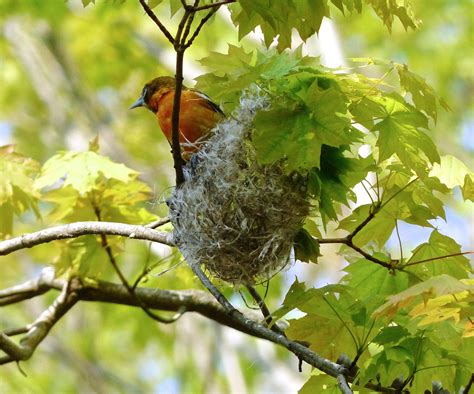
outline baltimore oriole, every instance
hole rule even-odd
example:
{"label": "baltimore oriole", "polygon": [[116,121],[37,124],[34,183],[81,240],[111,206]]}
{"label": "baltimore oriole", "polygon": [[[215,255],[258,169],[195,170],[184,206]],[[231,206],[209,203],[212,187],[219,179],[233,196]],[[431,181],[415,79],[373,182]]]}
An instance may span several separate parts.
{"label": "baltimore oriole", "polygon": [[[203,93],[197,90],[188,88],[183,85],[180,103],[180,120],[179,124],[180,138],[183,159],[187,161],[191,155],[200,149],[203,143],[207,141],[214,126],[224,118],[224,114],[217,104],[211,101],[209,97]],[[175,90],[175,80],[173,77],[157,77],[146,84],[143,89],[140,98],[129,108],[131,109],[142,106],[147,108],[156,114],[160,127],[170,144],[172,144],[172,113]]]}

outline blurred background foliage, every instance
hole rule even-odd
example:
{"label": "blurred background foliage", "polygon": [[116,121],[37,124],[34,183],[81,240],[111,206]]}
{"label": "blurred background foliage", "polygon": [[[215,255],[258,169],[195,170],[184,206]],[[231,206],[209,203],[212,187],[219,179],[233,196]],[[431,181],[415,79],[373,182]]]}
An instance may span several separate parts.
{"label": "blurred background foliage", "polygon": [[[169,148],[152,115],[144,110],[131,112],[126,109],[138,96],[144,83],[158,75],[173,75],[174,58],[170,46],[143,12],[137,1],[99,1],[84,8],[80,0],[3,0],[0,4],[0,144],[16,144],[16,151],[43,163],[59,150],[86,150],[91,139],[98,135],[102,153],[140,172],[141,178],[152,188],[153,196],[148,209],[160,216],[167,214],[164,202],[174,179]],[[90,393],[94,392],[161,393],[186,392],[281,393],[294,392],[308,378],[309,368],[298,374],[297,359],[271,344],[253,339],[195,316],[186,316],[171,326],[158,325],[139,310],[124,307],[82,303],[59,324],[30,360],[21,365],[28,377],[22,375],[15,364],[1,367],[0,393]],[[473,109],[472,4],[471,0],[414,0],[414,9],[423,23],[419,30],[406,32],[397,21],[391,35],[368,8],[361,14],[343,16],[337,9],[333,8],[334,23],[344,57],[370,57],[388,59],[409,64],[411,69],[424,77],[450,105],[452,112],[442,113],[433,131],[441,154],[451,153],[463,159],[472,168],[474,114]],[[147,284],[153,287],[181,289],[199,286],[185,265],[181,264],[162,275],[158,274],[179,262],[179,257],[168,249],[128,241],[121,247],[128,250],[121,263],[130,278],[138,275],[146,264],[159,264]],[[238,44],[237,32],[230,22],[228,12],[222,10],[204,30],[186,55],[185,81],[192,86],[192,79],[202,73],[198,60],[212,51],[226,52],[227,44]],[[341,260],[325,247],[321,264],[311,271],[301,264],[271,280],[267,299],[270,308],[276,308],[297,273],[311,286],[327,283],[340,277]],[[57,257],[54,248],[40,247],[3,258],[0,287],[10,286],[31,278]],[[0,327],[20,326],[41,312],[52,299],[53,295],[1,309]],[[15,234],[42,228],[47,222],[27,217],[15,227]],[[171,19],[166,4],[154,9],[169,26],[176,26],[176,19]],[[243,40],[246,47],[262,45],[254,36]],[[464,204],[457,217],[462,217],[473,206]],[[472,241],[472,236],[461,228],[464,238],[461,243]],[[240,295],[234,293],[232,301],[243,306]],[[473,223],[469,217],[461,222],[464,227]]]}

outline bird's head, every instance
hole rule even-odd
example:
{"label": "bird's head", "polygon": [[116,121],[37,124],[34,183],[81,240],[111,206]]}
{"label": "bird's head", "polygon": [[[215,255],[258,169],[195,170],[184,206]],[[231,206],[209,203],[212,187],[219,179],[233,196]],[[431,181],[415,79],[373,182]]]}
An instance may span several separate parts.
{"label": "bird's head", "polygon": [[158,77],[150,81],[144,86],[140,98],[131,105],[129,109],[132,109],[143,106],[155,113],[158,109],[158,105],[159,101],[163,95],[175,89],[175,79],[172,77],[164,76],[162,77]]}

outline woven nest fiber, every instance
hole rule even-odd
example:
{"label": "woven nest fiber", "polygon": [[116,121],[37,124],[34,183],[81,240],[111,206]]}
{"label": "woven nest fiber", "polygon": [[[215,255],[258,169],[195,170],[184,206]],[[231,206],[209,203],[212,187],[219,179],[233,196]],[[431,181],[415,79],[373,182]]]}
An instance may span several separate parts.
{"label": "woven nest fiber", "polygon": [[280,164],[265,166],[257,164],[256,153],[250,141],[252,133],[252,124],[256,111],[266,109],[267,101],[256,89],[243,94],[238,108],[231,117],[216,126],[215,133],[203,149],[195,155],[186,169],[187,179],[181,187],[176,189],[168,201],[171,221],[174,227],[174,236],[180,250],[189,264],[202,264],[214,276],[235,285],[256,283],[268,279],[288,264],[294,236],[301,227],[310,207],[300,177],[290,177],[285,174]]}

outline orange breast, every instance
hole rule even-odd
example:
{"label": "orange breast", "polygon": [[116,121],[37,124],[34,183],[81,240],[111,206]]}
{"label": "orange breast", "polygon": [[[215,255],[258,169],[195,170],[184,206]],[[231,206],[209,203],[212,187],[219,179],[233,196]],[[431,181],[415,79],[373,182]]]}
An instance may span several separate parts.
{"label": "orange breast", "polygon": [[[209,138],[211,129],[222,119],[223,115],[215,110],[209,100],[197,92],[189,90],[182,91],[180,110],[180,142],[182,146],[184,159],[188,158],[191,154],[199,150],[201,145]],[[174,96],[174,92],[170,92],[163,95],[158,104],[158,112],[156,113],[160,127],[170,143],[172,142],[172,112]]]}

